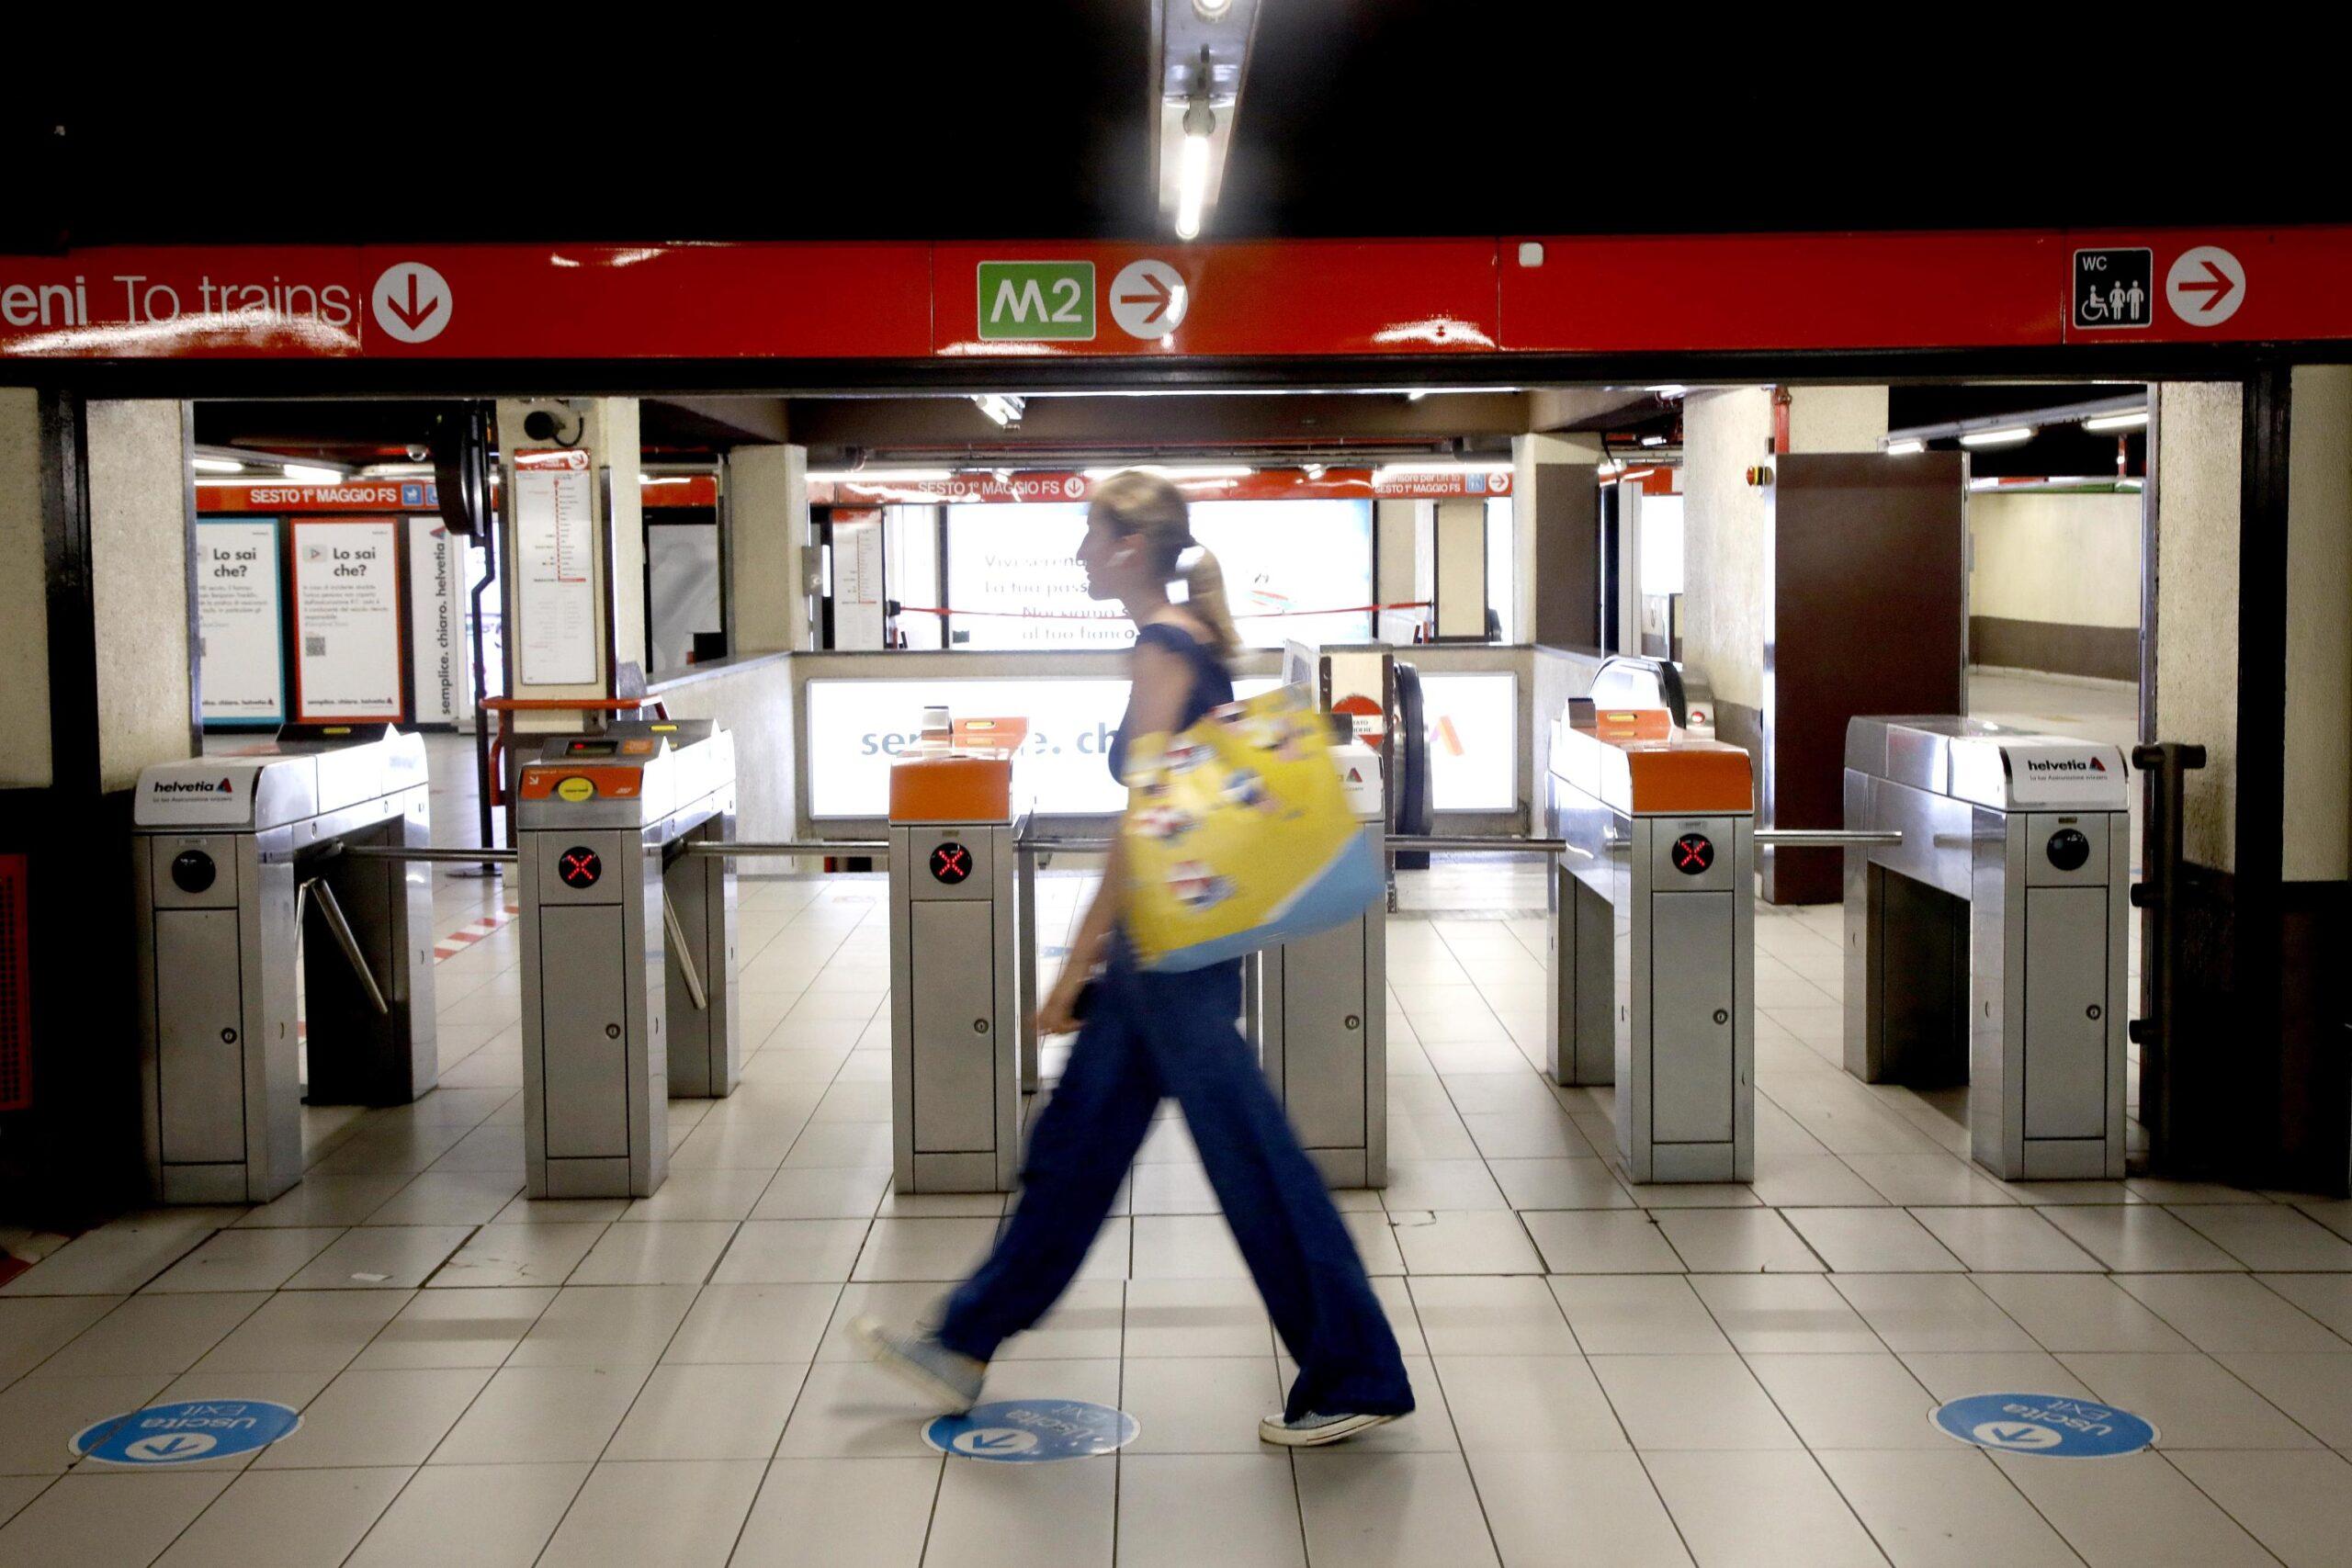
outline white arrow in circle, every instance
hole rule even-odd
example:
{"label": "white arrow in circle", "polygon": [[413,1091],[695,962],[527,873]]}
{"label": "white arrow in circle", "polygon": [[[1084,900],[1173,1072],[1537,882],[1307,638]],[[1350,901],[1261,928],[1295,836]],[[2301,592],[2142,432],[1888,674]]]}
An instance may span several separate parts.
{"label": "white arrow in circle", "polygon": [[1187,311],[1189,290],[1182,276],[1170,263],[1148,257],[1126,265],[1114,277],[1109,302],[1114,321],[1128,335],[1148,341],[1163,337],[1180,326]]}
{"label": "white arrow in circle", "polygon": [[2168,268],[2165,283],[2166,299],[2177,317],[2194,326],[2215,326],[2232,318],[2246,298],[2245,266],[2228,249],[2206,244],[2184,251]]}
{"label": "white arrow in circle", "polygon": [[386,269],[371,290],[371,308],[378,325],[393,339],[403,344],[422,344],[435,337],[447,327],[453,310],[452,293],[447,280],[435,268],[421,263],[402,262]]}
{"label": "white arrow in circle", "polygon": [[2063,1434],[2048,1427],[2024,1422],[1986,1422],[1974,1427],[1971,1434],[1977,1441],[1986,1446],[2017,1450],[2039,1450],[2055,1447],[2064,1441]]}

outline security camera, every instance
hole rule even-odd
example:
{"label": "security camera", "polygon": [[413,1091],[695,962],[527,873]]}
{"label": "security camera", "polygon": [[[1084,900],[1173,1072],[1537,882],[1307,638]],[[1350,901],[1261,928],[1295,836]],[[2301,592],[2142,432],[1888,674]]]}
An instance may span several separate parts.
{"label": "security camera", "polygon": [[423,445],[412,444],[405,447],[406,458],[412,462],[424,462],[429,460],[431,457],[430,448]]}

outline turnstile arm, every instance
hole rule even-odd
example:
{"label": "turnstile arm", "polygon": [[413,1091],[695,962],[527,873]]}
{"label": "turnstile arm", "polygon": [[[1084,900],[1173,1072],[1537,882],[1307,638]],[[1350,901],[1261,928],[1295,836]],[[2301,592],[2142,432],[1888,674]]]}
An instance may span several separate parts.
{"label": "turnstile arm", "polygon": [[662,894],[662,908],[664,925],[671,945],[671,952],[676,958],[692,1001],[697,1011],[707,1011],[708,1000],[703,981],[693,961],[690,945],[673,901],[665,888]]}
{"label": "turnstile arm", "polygon": [[[314,878],[303,884],[300,893],[312,897],[336,942],[357,976],[375,1012],[389,1016],[390,1008],[381,989],[332,889],[322,880]],[[300,930],[300,899],[298,896],[297,919]]]}
{"label": "turnstile arm", "polygon": [[1757,848],[1815,848],[1898,846],[1904,842],[1904,835],[1899,829],[1758,829],[1752,836]]}

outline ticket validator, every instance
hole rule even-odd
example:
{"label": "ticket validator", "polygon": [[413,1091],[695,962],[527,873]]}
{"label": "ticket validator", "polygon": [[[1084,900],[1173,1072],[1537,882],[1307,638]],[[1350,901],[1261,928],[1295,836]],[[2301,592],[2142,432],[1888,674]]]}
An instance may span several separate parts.
{"label": "ticket validator", "polygon": [[1753,787],[1749,757],[1739,748],[1676,733],[1665,710],[1596,709],[1580,699],[1553,728],[1548,816],[1565,847],[1556,866],[1547,993],[1549,1071],[1560,1084],[1613,1083],[1616,1139],[1631,1181],[1750,1181],[1754,1178]]}
{"label": "ticket validator", "polygon": [[143,1146],[152,1192],[164,1203],[263,1202],[282,1193],[302,1175],[302,1058],[307,1055],[309,1100],[318,1103],[403,1104],[433,1089],[437,1074],[429,876],[423,865],[338,855],[345,845],[418,849],[430,843],[426,761],[423,740],[384,725],[288,725],[269,745],[153,766],[141,773],[134,806],[134,886],[138,932]]}
{"label": "ticket validator", "polygon": [[[1386,901],[1377,898],[1358,916],[1338,927],[1263,950],[1257,957],[1258,991],[1251,1012],[1264,1071],[1287,1111],[1302,1145],[1333,1188],[1385,1188],[1387,1175]],[[1329,711],[1328,694],[1351,673],[1374,692],[1390,689],[1392,655],[1383,648],[1325,651],[1294,642],[1285,656],[1285,680],[1302,688],[1311,705]],[[1334,745],[1351,807],[1381,865],[1385,865],[1387,801],[1378,751],[1357,737],[1356,715],[1343,708],[1334,717],[1348,735]]]}
{"label": "ticket validator", "polygon": [[650,1197],[665,1179],[669,1151],[667,1099],[730,1094],[740,1073],[740,1025],[735,1008],[734,877],[731,859],[690,850],[731,840],[736,808],[732,738],[706,721],[615,722],[597,734],[548,736],[522,769],[515,812],[523,969],[526,1176],[530,1197]]}
{"label": "ticket validator", "polygon": [[1860,1078],[1924,1087],[1967,1083],[1972,1156],[2001,1179],[2120,1179],[2125,1173],[2126,906],[2131,867],[2126,763],[2120,749],[1951,716],[1855,717],[1849,726],[1843,801],[1848,828],[1901,829],[1900,844],[1848,848],[1845,863],[1845,1066]]}
{"label": "ticket validator", "polygon": [[1022,1137],[1015,802],[1012,749],[1022,738],[1009,727],[994,728],[986,741],[959,723],[956,739],[893,762],[889,788],[888,858],[894,1190],[907,1193],[1010,1191],[1016,1185]]}

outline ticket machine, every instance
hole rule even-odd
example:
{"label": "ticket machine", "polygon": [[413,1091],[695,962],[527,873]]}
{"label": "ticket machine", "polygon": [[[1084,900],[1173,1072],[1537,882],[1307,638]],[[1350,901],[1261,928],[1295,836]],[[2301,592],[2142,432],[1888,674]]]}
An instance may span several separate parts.
{"label": "ticket machine", "polygon": [[1754,1158],[1753,1012],[1753,782],[1748,755],[1739,748],[1676,733],[1665,710],[1598,709],[1580,698],[1553,728],[1549,788],[1550,832],[1566,845],[1557,864],[1547,992],[1549,1069],[1561,1084],[1613,1083],[1615,1132],[1629,1179],[1637,1182],[1752,1180]]}
{"label": "ticket machine", "polygon": [[1012,721],[976,720],[943,731],[920,752],[896,760],[890,772],[888,857],[894,1186],[906,1193],[1010,1191],[1015,1187],[1021,1152],[1021,1110],[1016,820],[1012,751],[1023,736]]}
{"label": "ticket machine", "polygon": [[1845,1066],[1861,1079],[1926,1086],[1967,1083],[1972,1156],[2002,1179],[2120,1179],[2125,1173],[2126,909],[2131,861],[2126,762],[2120,749],[1950,716],[1853,718],[1848,732],[1843,809],[1849,829],[1899,829],[1900,843],[1848,848],[1845,864]]}
{"label": "ticket machine", "polygon": [[152,1192],[165,1203],[263,1202],[290,1188],[302,1173],[302,1055],[308,1055],[309,1099],[319,1103],[401,1104],[432,1089],[437,1077],[429,878],[424,868],[392,860],[340,856],[346,845],[419,849],[430,843],[426,761],[422,738],[381,725],[289,725],[269,745],[149,767],[139,778],[133,813],[143,1144]]}
{"label": "ticket machine", "polygon": [[667,1176],[669,1097],[729,1094],[740,1072],[740,1028],[733,1005],[735,963],[731,860],[694,851],[732,838],[735,781],[732,738],[706,721],[615,722],[598,734],[548,736],[522,769],[515,812],[523,961],[526,1179],[531,1197],[650,1197]]}

